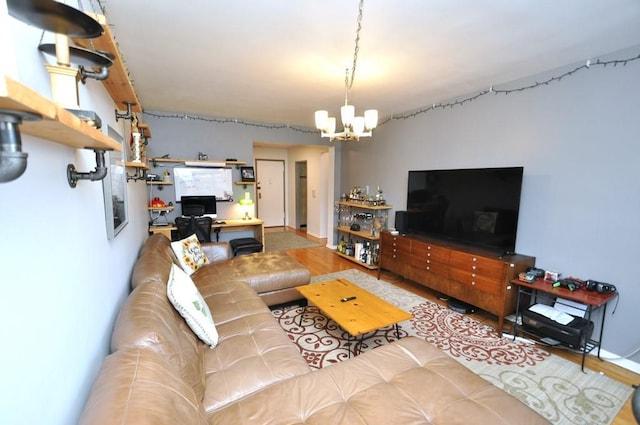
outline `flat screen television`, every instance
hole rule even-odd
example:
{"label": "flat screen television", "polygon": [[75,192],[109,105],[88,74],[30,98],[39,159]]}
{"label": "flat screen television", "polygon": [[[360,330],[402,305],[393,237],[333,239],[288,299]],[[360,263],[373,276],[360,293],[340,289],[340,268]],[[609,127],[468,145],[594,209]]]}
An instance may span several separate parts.
{"label": "flat screen television", "polygon": [[[182,214],[183,216],[200,215],[208,216],[212,218],[217,218],[216,196],[181,196],[180,201]],[[205,208],[202,214],[192,214],[193,209],[190,208],[193,206],[201,206]]]}
{"label": "flat screen television", "polygon": [[503,253],[510,253],[515,251],[517,229],[523,173],[523,167],[506,167],[498,168],[458,169],[409,171],[407,203],[406,233],[424,235],[487,248]]}

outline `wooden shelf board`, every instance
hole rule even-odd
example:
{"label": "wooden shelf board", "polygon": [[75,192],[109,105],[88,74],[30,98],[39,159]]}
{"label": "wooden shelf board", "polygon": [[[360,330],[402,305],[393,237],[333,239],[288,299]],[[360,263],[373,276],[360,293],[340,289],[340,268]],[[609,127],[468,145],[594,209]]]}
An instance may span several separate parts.
{"label": "wooden shelf board", "polygon": [[16,81],[0,73],[0,108],[29,112],[41,115],[44,119],[36,121],[24,121],[20,126],[20,130],[25,133],[40,138],[76,148],[99,148],[119,151],[123,150],[121,144],[98,130],[83,122],[80,118],[49,100],[33,90]]}
{"label": "wooden shelf board", "polygon": [[379,266],[375,265],[370,265],[357,260],[355,257],[349,256],[336,251],[333,252],[339,256],[351,261],[364,267],[370,270],[377,270]]}
{"label": "wooden shelf board", "polygon": [[151,168],[146,164],[145,163],[133,162],[127,161],[125,164],[126,167],[136,168],[148,170]]}
{"label": "wooden shelf board", "polygon": [[339,201],[338,204],[340,205],[360,208],[374,210],[386,210],[391,209],[394,207],[390,205],[385,205],[375,206],[364,203],[345,201]]}
{"label": "wooden shelf board", "polygon": [[257,183],[255,182],[249,182],[235,181],[237,182],[233,182],[237,185],[244,185],[242,186],[250,185],[254,185]]}
{"label": "wooden shelf board", "polygon": [[113,65],[109,69],[109,74],[108,78],[101,81],[116,104],[119,110],[127,110],[124,106],[125,102],[133,103],[131,111],[141,113],[142,107],[132,84],[129,78],[128,72],[118,48],[117,44],[104,15],[87,13],[102,25],[104,32],[100,37],[92,39],[73,39],[74,43],[83,48],[104,51],[114,55]]}
{"label": "wooden shelf board", "polygon": [[148,211],[167,212],[171,211],[175,208],[173,207],[148,207]]}
{"label": "wooden shelf board", "polygon": [[353,231],[349,229],[351,228],[344,226],[338,226],[336,229],[337,231],[349,234],[360,237],[364,239],[371,240],[379,240],[379,235],[377,236],[373,236],[370,231]]}
{"label": "wooden shelf board", "polygon": [[147,183],[147,185],[173,185],[173,182],[168,181],[158,181],[148,180]]}
{"label": "wooden shelf board", "polygon": [[246,164],[246,161],[237,161],[215,160],[199,160],[176,158],[151,158],[148,160],[154,163],[178,163],[193,162],[205,164],[210,163],[224,163],[228,165],[242,165]]}

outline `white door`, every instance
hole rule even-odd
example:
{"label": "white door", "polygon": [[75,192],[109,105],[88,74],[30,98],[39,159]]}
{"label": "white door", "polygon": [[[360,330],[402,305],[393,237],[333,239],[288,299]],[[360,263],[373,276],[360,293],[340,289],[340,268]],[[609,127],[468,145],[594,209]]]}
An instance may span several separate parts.
{"label": "white door", "polygon": [[256,180],[257,202],[257,212],[258,216],[264,223],[264,227],[285,226],[285,185],[284,160],[256,160]]}

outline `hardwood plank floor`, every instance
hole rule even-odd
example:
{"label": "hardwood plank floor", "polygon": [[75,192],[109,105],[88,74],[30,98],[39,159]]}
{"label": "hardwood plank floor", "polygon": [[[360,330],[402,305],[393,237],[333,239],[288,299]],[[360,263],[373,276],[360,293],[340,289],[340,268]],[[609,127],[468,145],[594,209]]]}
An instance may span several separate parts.
{"label": "hardwood plank floor", "polygon": [[[288,255],[294,258],[309,269],[312,276],[316,276],[354,268],[377,278],[377,271],[369,270],[337,255],[330,248],[322,247],[290,250],[286,251]],[[640,375],[629,371],[610,362],[601,360],[594,356],[588,355],[584,367],[605,374],[610,378],[627,385],[640,384]],[[415,294],[432,301],[441,304],[445,303],[438,298],[437,293],[417,283],[402,278],[387,271],[383,271],[381,278]],[[638,425],[632,414],[630,398],[614,420],[612,425]],[[566,349],[546,347],[551,352],[577,364],[581,364],[581,354]],[[327,239],[320,239],[307,235],[306,230],[298,230],[290,228],[276,227],[265,229],[265,233],[269,232],[288,231],[325,245]],[[497,326],[497,317],[482,311],[471,314],[476,319],[493,327]]]}

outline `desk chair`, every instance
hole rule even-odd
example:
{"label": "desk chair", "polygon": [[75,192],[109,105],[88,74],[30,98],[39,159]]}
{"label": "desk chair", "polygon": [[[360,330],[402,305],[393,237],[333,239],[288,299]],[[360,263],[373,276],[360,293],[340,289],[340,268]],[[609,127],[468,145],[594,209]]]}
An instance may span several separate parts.
{"label": "desk chair", "polygon": [[213,221],[211,217],[198,217],[192,216],[190,217],[178,217],[175,219],[175,223],[178,233],[179,239],[183,239],[192,235],[195,234],[200,242],[211,242],[211,234]]}

